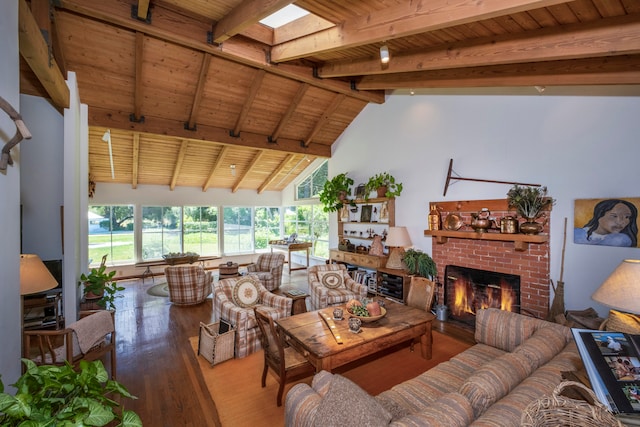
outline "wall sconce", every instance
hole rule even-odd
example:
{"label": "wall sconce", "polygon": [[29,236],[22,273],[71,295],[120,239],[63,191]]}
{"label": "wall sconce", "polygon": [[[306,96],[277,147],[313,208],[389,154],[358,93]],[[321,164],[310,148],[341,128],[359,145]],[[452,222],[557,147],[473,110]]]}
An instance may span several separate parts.
{"label": "wall sconce", "polygon": [[21,116],[4,98],[0,97],[0,108],[5,111],[14,122],[17,129],[16,133],[11,140],[6,143],[2,149],[2,154],[0,160],[0,170],[6,171],[8,165],[13,165],[13,161],[10,154],[10,150],[24,139],[31,139],[32,135],[24,123]]}
{"label": "wall sconce", "polygon": [[230,167],[231,171],[231,175],[234,176],[236,176],[236,166],[235,164],[231,164]]}
{"label": "wall sconce", "polygon": [[380,60],[382,64],[388,64],[390,60],[390,55],[388,47],[386,45],[382,45],[380,48]]}

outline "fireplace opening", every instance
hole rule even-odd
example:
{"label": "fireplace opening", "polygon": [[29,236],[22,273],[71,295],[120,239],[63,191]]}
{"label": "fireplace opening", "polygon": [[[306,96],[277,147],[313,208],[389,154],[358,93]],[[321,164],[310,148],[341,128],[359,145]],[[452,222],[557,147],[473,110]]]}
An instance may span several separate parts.
{"label": "fireplace opening", "polygon": [[449,307],[450,319],[475,328],[475,316],[478,310],[485,308],[497,308],[518,313],[520,312],[520,276],[511,274],[451,265],[447,265],[445,269],[445,279],[444,296],[445,304]]}

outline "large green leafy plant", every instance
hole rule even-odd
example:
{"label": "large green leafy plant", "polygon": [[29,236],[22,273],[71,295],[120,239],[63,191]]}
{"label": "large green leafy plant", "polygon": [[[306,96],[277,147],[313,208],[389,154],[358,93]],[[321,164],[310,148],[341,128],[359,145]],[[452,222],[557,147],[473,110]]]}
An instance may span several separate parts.
{"label": "large green leafy plant", "polygon": [[323,189],[319,194],[319,199],[323,206],[323,210],[326,212],[331,212],[339,210],[346,204],[350,204],[353,203],[346,198],[349,193],[350,187],[354,183],[353,179],[347,176],[347,173],[342,173],[337,175],[330,180],[325,181]]}
{"label": "large green leafy plant", "polygon": [[117,285],[117,282],[113,280],[113,278],[117,272],[114,270],[106,274],[106,266],[101,264],[100,268],[92,268],[88,275],[82,274],[80,278],[84,286],[84,292],[85,296],[93,294],[101,298],[96,302],[99,306],[110,310],[115,308],[115,299],[121,296],[116,294],[122,291],[126,288]]}
{"label": "large green leafy plant", "polygon": [[41,427],[104,426],[115,421],[117,426],[132,427],[142,426],[141,420],[135,412],[123,409],[113,398],[121,397],[135,399],[124,386],[110,379],[101,361],[80,361],[80,370],[76,371],[68,364],[61,366],[44,365],[38,366],[30,359],[22,359],[26,370],[13,386],[18,390],[14,396],[4,392],[4,385],[0,379],[0,426]]}
{"label": "large green leafy plant", "polygon": [[437,277],[437,267],[435,262],[430,255],[424,252],[413,249],[409,249],[404,252],[402,259],[410,274],[414,274],[433,280]]}
{"label": "large green leafy plant", "polygon": [[544,209],[552,205],[556,201],[547,195],[547,187],[520,186],[516,184],[507,192],[507,199],[509,208],[515,208],[518,214],[525,218],[531,219],[532,220],[538,217]]}

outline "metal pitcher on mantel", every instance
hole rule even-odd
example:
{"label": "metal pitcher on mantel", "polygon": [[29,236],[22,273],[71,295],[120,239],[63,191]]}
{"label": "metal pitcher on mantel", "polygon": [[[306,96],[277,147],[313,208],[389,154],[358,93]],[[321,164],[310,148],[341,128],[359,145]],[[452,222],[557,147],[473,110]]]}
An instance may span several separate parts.
{"label": "metal pitcher on mantel", "polygon": [[500,219],[499,223],[500,233],[511,234],[517,234],[519,231],[519,224],[517,218],[513,216],[507,216]]}

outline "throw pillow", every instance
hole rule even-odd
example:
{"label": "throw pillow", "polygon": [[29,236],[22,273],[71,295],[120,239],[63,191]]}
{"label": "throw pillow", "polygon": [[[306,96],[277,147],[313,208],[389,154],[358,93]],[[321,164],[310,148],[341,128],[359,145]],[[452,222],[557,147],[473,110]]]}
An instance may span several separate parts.
{"label": "throw pillow", "polygon": [[343,277],[341,271],[317,271],[319,281],[327,288],[332,289],[345,288]]}
{"label": "throw pillow", "polygon": [[259,283],[251,277],[245,277],[236,282],[233,288],[233,301],[236,305],[244,308],[248,308],[252,307],[258,303],[260,298],[260,290]]}
{"label": "throw pillow", "polygon": [[373,427],[380,426],[387,426],[391,420],[392,416],[371,396],[357,385],[348,379],[340,375],[335,375],[326,394],[318,407],[316,412],[314,425],[321,427],[355,424]]}
{"label": "throw pillow", "polygon": [[606,331],[614,331],[633,334],[640,334],[640,316],[621,312],[616,310],[610,310],[608,319],[606,320],[605,327]]}

